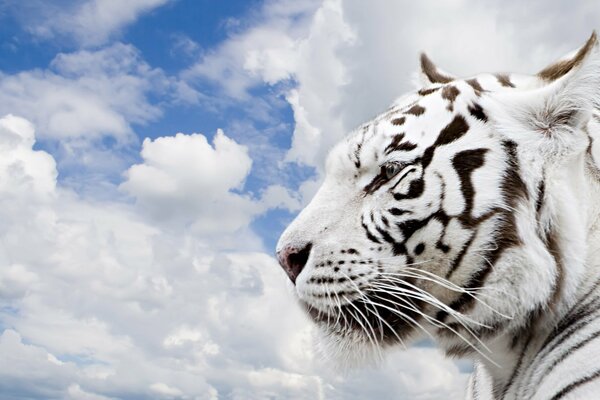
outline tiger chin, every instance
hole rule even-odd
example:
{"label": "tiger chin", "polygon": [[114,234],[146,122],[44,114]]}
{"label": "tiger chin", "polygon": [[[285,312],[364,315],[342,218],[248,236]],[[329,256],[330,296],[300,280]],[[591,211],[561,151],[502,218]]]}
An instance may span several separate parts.
{"label": "tiger chin", "polygon": [[421,55],[421,88],[398,99],[389,109],[352,132],[328,154],[324,180],[314,198],[283,233],[277,247],[277,258],[293,285],[298,302],[320,328],[324,352],[347,363],[363,363],[393,347],[402,346],[430,336],[449,357],[468,357],[476,363],[467,391],[467,397],[481,399],[536,399],[597,398],[600,386],[600,52],[595,32],[582,47],[533,75],[483,74],[460,79],[436,67],[426,55]]}

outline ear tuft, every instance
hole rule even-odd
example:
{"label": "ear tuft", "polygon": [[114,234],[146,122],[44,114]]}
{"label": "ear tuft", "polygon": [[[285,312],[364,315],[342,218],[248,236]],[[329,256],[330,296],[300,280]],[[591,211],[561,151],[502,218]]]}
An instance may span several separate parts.
{"label": "ear tuft", "polygon": [[564,57],[564,58],[550,65],[537,73],[537,76],[547,81],[553,81],[565,75],[584,60],[589,53],[597,46],[598,41],[597,36],[594,30],[587,42],[574,53],[574,55]]}
{"label": "ear tuft", "polygon": [[[564,63],[558,78],[559,72],[555,72],[551,81],[546,80],[545,85],[535,89],[495,94],[489,101],[499,128],[508,136],[524,140],[526,137],[534,141],[533,147],[547,155],[571,154],[586,150],[588,143],[588,139],[582,127],[588,122],[594,111],[600,107],[600,51],[595,33],[586,44],[570,59],[561,61]],[[568,70],[564,66],[568,64]]]}
{"label": "ear tuft", "polygon": [[578,50],[574,57],[564,63],[569,65],[565,73],[565,68],[560,71],[563,75],[547,86],[547,93],[544,99],[544,108],[540,116],[546,115],[546,119],[541,119],[548,132],[565,127],[572,129],[580,127],[583,123],[587,122],[593,111],[600,106],[600,51],[595,31],[585,45]]}
{"label": "ear tuft", "polygon": [[423,86],[428,86],[432,84],[441,83],[448,83],[454,80],[455,78],[436,67],[435,65],[428,57],[425,53],[421,53],[420,55],[421,79]]}

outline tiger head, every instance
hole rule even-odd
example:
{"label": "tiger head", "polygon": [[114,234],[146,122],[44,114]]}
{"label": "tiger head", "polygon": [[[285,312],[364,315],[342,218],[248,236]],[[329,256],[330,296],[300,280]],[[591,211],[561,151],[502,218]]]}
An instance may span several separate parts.
{"label": "tiger head", "polygon": [[581,180],[586,178],[586,162],[596,150],[592,130],[600,131],[593,115],[600,83],[600,58],[595,34],[576,52],[532,76],[511,74],[481,74],[469,79],[457,79],[435,67],[424,54],[421,59],[422,88],[399,99],[387,111],[355,130],[329,153],[324,181],[313,199],[282,234],[277,247],[278,260],[294,285],[295,296],[322,330],[327,351],[343,355],[366,356],[376,350],[427,335],[434,337],[449,355],[486,352],[485,338],[518,339],[518,332],[548,312],[567,306],[584,272],[581,254],[585,254],[586,216]]}

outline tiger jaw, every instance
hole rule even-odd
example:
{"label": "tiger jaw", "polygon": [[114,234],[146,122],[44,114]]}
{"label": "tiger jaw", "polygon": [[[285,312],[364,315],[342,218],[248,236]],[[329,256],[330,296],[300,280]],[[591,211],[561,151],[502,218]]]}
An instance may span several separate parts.
{"label": "tiger jaw", "polygon": [[[357,251],[352,249],[341,251],[339,255],[344,256],[334,262],[326,257],[313,264],[310,259],[305,269],[296,281],[296,293],[301,304],[307,313],[322,330],[336,340],[352,340],[355,344],[362,343],[369,346],[383,346],[404,343],[416,334],[432,335],[436,331],[425,322],[436,322],[435,315],[441,310],[453,311],[438,299],[448,297],[443,291],[453,292],[438,285],[444,280],[418,267],[425,262],[407,263],[409,257],[404,255],[396,256],[384,255],[385,245],[370,250],[379,250],[380,255],[369,258],[356,257]],[[438,289],[435,297],[427,289]],[[451,287],[456,285],[445,283]]]}
{"label": "tiger jaw", "polygon": [[419,301],[415,301],[413,296],[405,297],[397,293],[392,296],[390,290],[382,290],[385,286],[377,285],[367,280],[362,282],[358,281],[352,282],[357,288],[341,287],[337,290],[333,287],[317,301],[312,301],[299,300],[302,306],[317,325],[327,334],[333,335],[336,340],[353,339],[362,338],[362,342],[374,346],[383,346],[401,343],[410,335],[422,312],[419,308]]}

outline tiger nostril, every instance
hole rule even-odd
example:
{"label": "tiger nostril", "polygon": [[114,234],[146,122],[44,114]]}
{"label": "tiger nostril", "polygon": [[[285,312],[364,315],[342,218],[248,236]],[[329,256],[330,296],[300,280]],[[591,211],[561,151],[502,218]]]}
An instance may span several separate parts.
{"label": "tiger nostril", "polygon": [[306,264],[309,257],[312,246],[310,242],[300,248],[293,246],[287,246],[276,253],[280,264],[287,274],[292,282],[295,284],[297,278]]}

